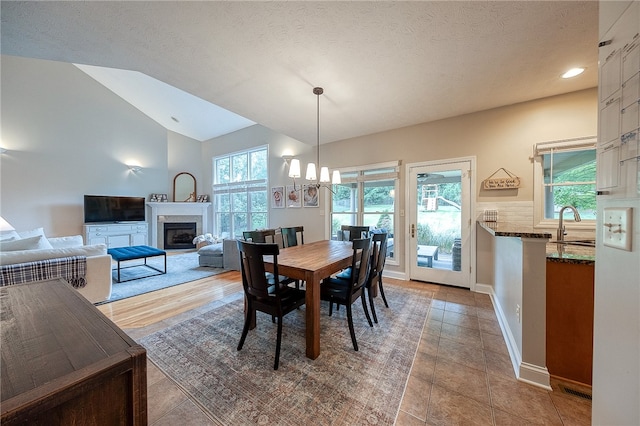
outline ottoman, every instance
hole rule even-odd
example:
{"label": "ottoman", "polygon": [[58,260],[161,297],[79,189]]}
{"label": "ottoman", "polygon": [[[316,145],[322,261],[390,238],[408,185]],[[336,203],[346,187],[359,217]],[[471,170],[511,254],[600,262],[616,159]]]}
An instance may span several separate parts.
{"label": "ottoman", "polygon": [[201,266],[221,268],[223,267],[223,243],[215,243],[217,244],[212,244],[201,247],[198,251],[199,257],[199,265]]}

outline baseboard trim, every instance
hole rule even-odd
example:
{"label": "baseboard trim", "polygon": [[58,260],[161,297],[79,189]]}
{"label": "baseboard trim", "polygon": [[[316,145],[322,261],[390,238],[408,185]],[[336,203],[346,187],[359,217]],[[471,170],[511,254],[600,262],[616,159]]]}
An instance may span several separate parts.
{"label": "baseboard trim", "polygon": [[404,272],[389,271],[385,270],[383,273],[383,277],[387,277],[396,279],[401,280],[407,280],[406,275]]}
{"label": "baseboard trim", "polygon": [[551,391],[552,389],[550,385],[550,375],[546,367],[542,367],[524,362],[521,362],[520,367],[520,372],[518,376],[518,380],[547,390]]}
{"label": "baseboard trim", "polygon": [[477,292],[488,294],[491,298],[498,321],[508,350],[515,376],[518,380],[547,390],[551,390],[550,381],[550,375],[546,367],[542,367],[524,362],[522,360],[522,356],[518,348],[517,344],[508,324],[502,308],[495,294],[491,285],[479,283],[476,283],[475,288]]}

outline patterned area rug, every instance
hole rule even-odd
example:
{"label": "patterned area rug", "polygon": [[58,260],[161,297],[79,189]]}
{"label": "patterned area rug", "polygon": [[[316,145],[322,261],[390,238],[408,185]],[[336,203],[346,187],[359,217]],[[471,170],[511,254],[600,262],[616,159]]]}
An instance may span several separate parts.
{"label": "patterned area rug", "polygon": [[[102,303],[107,303],[177,285],[226,272],[224,268],[203,267],[199,266],[198,252],[189,252],[167,256],[167,273],[158,275],[158,272],[143,265],[145,260],[135,260],[122,262],[121,275],[121,283],[116,282],[115,264],[112,268],[113,280],[111,298]],[[147,264],[164,271],[164,257],[160,256],[147,259]],[[130,281],[125,281],[138,277],[143,277]]]}
{"label": "patterned area rug", "polygon": [[377,306],[379,324],[369,327],[359,301],[354,304],[354,323],[360,351],[354,352],[349,334],[344,306],[329,318],[327,302],[322,302],[321,335],[321,354],[315,361],[305,357],[304,307],[285,316],[279,370],[273,371],[276,334],[276,326],[266,314],[258,313],[256,329],[250,330],[242,351],[236,351],[243,325],[243,301],[239,299],[140,339],[140,343],[147,349],[148,358],[185,390],[195,402],[223,425],[265,424],[292,425],[309,424],[320,425],[393,424],[395,419],[430,306],[431,292],[388,285],[384,289],[391,308],[385,308],[379,297]]}

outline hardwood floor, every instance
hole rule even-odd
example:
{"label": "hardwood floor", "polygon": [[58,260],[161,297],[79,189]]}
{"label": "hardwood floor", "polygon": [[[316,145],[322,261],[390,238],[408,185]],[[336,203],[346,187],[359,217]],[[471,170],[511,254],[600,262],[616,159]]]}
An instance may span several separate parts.
{"label": "hardwood floor", "polygon": [[242,291],[241,274],[236,270],[225,273],[141,295],[97,306],[99,310],[120,327],[124,329],[138,328],[147,326],[199,307],[213,301],[221,299],[231,294]]}

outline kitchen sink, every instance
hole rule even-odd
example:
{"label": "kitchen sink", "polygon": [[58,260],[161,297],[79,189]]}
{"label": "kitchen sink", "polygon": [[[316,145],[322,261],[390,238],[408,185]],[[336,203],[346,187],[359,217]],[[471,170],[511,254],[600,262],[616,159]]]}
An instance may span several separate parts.
{"label": "kitchen sink", "polygon": [[560,241],[554,240],[549,242],[554,243],[560,244],[567,245],[583,246],[588,247],[595,247],[595,240],[593,239],[578,239],[574,240],[566,240]]}

